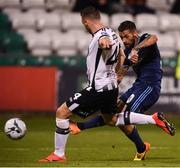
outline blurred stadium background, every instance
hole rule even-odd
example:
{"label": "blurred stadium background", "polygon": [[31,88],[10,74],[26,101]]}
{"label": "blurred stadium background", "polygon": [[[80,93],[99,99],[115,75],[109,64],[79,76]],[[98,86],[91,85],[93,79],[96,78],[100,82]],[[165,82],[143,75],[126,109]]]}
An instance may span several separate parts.
{"label": "blurred stadium background", "polygon": [[[158,43],[162,58],[162,63],[164,74],[162,85],[162,90],[160,99],[150,111],[162,111],[177,118],[180,112],[180,4],[178,0],[0,0],[0,104],[1,134],[3,131],[3,124],[7,118],[18,116],[24,117],[31,127],[31,121],[26,118],[31,115],[33,121],[35,116],[40,115],[39,120],[43,123],[43,116],[47,121],[45,114],[50,117],[51,121],[57,107],[73,93],[84,87],[86,80],[86,70],[85,57],[87,52],[87,48],[91,37],[84,29],[80,21],[79,10],[91,4],[98,8],[102,13],[102,19],[105,24],[117,30],[119,23],[125,20],[129,20],[134,21],[137,26],[139,33],[149,32],[158,36]],[[129,87],[135,78],[131,70],[121,84],[120,89],[123,93]],[[177,119],[174,121],[178,124]],[[3,142],[5,143],[5,137]]]}

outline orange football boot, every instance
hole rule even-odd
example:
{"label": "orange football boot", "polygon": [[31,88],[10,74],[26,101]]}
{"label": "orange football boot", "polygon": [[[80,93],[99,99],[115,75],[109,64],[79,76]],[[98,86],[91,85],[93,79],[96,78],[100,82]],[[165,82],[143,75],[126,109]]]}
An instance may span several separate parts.
{"label": "orange football boot", "polygon": [[152,116],[155,121],[157,126],[161,128],[168,134],[172,136],[176,135],[175,134],[175,129],[173,125],[174,124],[169,123],[165,118],[164,114],[162,113],[157,112],[152,115],[154,116]]}
{"label": "orange football boot", "polygon": [[66,157],[65,156],[61,157],[60,157],[55,154],[54,153],[53,151],[50,155],[45,158],[39,160],[38,162],[44,163],[47,162],[63,162],[61,163],[66,162]]}

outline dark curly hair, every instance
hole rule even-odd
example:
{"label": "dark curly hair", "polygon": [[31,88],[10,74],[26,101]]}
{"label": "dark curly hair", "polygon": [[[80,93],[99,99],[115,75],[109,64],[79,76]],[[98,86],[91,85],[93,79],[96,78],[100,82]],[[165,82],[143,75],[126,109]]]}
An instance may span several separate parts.
{"label": "dark curly hair", "polygon": [[136,30],[136,26],[134,22],[130,21],[125,21],[121,23],[118,28],[118,31],[121,32],[125,30],[135,31]]}

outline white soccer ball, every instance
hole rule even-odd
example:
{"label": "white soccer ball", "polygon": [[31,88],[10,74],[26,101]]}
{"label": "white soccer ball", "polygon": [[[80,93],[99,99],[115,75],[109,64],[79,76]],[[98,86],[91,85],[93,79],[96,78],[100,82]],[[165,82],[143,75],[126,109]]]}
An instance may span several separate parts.
{"label": "white soccer ball", "polygon": [[4,131],[6,135],[10,138],[14,140],[20,139],[25,136],[27,128],[26,129],[26,125],[25,122],[18,118],[11,118],[13,119],[9,119],[5,124]]}

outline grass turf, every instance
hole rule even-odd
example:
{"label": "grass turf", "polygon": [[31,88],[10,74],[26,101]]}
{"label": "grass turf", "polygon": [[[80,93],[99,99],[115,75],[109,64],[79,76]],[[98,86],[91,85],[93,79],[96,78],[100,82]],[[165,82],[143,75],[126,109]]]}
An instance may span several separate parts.
{"label": "grass turf", "polygon": [[160,129],[155,126],[150,125],[146,126],[138,126],[139,131],[141,134],[144,140],[151,143],[151,149],[145,161],[137,162],[132,161],[136,151],[132,143],[116,128],[108,127],[104,127],[88,130],[87,130],[76,136],[70,135],[68,141],[66,155],[68,159],[68,163],[50,163],[46,164],[36,162],[41,158],[48,155],[49,153],[53,151],[54,137],[54,131],[55,125],[53,116],[27,117],[21,118],[26,122],[28,130],[27,135],[23,139],[15,141],[11,140],[3,134],[3,130],[4,124],[8,117],[2,116],[0,119],[0,166],[3,167],[42,167],[58,167],[72,166],[81,167],[97,167],[101,166],[108,167],[140,167],[145,166],[150,167],[154,166],[155,167],[162,166],[171,167],[180,166],[180,133],[178,132],[178,128],[180,128],[180,122],[178,122],[179,118],[178,117],[170,119],[174,122],[177,129],[176,134],[174,137],[172,137],[166,134]]}

